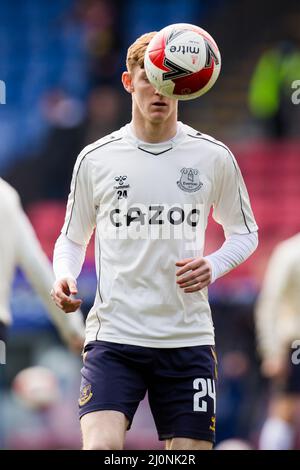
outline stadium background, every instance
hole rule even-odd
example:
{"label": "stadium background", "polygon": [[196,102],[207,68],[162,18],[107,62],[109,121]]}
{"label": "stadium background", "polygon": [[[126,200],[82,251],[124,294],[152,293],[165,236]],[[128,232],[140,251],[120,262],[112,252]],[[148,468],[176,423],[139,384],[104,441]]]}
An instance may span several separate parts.
{"label": "stadium background", "polygon": [[[136,37],[147,31],[157,30],[170,23],[188,22],[197,24],[210,32],[220,47],[222,58],[222,71],[217,84],[207,95],[191,102],[180,104],[180,119],[228,144],[235,153],[245,178],[260,231],[260,245],[255,254],[243,265],[210,288],[210,295],[216,329],[220,381],[218,411],[218,441],[231,437],[247,439],[255,447],[261,425],[266,413],[267,387],[259,372],[259,358],[256,351],[253,315],[253,307],[271,250],[278,242],[300,231],[299,205],[300,195],[300,107],[291,102],[291,85],[282,84],[276,88],[276,78],[272,73],[267,88],[273,90],[273,107],[259,100],[259,80],[253,85],[254,74],[258,62],[266,50],[280,47],[288,41],[300,55],[300,9],[297,1],[219,0],[208,2],[197,0],[142,0],[45,0],[7,1],[1,2],[0,27],[0,79],[6,82],[6,105],[0,105],[0,175],[17,189],[44,249],[51,259],[55,240],[62,224],[73,164],[81,148],[127,122],[130,111],[130,97],[123,92],[120,80],[127,48]],[[14,319],[7,350],[7,366],[0,365],[6,384],[1,390],[0,411],[0,447],[13,449],[79,448],[80,439],[76,408],[80,363],[60,342],[39,300],[29,287],[21,272],[17,271],[11,303]],[[23,368],[37,363],[53,370],[59,379],[61,398],[55,407],[48,411],[32,412],[22,405],[11,392],[10,386],[15,375]],[[127,448],[159,448],[152,419],[145,402],[140,408],[127,439]],[[83,309],[86,314],[93,300],[95,286],[92,244],[79,281],[80,293],[85,300]],[[209,252],[222,243],[222,232],[214,224],[209,230],[206,251]],[[294,69],[296,79],[300,79],[300,65]]]}

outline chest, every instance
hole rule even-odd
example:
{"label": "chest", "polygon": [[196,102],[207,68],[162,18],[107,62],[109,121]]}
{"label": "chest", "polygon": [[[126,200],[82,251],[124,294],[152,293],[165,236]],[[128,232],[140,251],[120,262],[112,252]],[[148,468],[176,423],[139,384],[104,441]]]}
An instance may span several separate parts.
{"label": "chest", "polygon": [[129,204],[141,203],[146,205],[153,204],[209,204],[212,200],[214,185],[214,174],[212,166],[202,158],[191,156],[187,153],[173,151],[165,155],[148,155],[141,151],[128,151],[121,154],[112,154],[110,158],[94,165],[93,180],[94,197],[96,205],[117,205],[121,200],[125,200]]}

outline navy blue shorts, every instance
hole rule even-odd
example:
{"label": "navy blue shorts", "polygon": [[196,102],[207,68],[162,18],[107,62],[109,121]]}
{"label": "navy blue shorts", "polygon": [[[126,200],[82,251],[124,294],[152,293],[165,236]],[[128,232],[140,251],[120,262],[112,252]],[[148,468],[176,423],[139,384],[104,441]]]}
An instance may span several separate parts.
{"label": "navy blue shorts", "polygon": [[143,347],[102,341],[94,341],[86,345],[84,352],[84,361],[79,402],[80,417],[87,413],[102,410],[115,410],[124,413],[129,421],[129,429],[135,413],[140,402],[144,398],[147,391],[149,402],[160,440],[182,437],[215,442],[216,402],[216,381],[217,377],[216,354],[213,346],[200,346],[164,349]]}

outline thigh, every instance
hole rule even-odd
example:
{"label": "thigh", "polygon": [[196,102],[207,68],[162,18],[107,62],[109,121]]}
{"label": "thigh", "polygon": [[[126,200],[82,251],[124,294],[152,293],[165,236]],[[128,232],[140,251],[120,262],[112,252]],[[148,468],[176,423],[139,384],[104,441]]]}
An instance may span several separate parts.
{"label": "thigh", "polygon": [[[79,403],[79,415],[81,419],[87,414],[105,410],[118,412],[127,418],[127,426],[130,427],[134,415],[140,401],[144,398],[146,391],[146,385],[144,380],[142,366],[140,366],[140,357],[143,357],[142,353],[138,356],[131,346],[120,344],[100,341],[90,343],[85,347],[84,356],[84,364],[81,372],[82,376]],[[102,414],[96,416],[107,416]]]}
{"label": "thigh", "polygon": [[128,420],[124,414],[117,411],[108,410],[104,411],[97,411],[86,414],[81,418],[81,426],[83,445],[83,450],[122,450],[124,445],[125,434],[128,424]]}
{"label": "thigh", "polygon": [[[194,347],[160,350],[152,382],[149,386],[149,402],[155,422],[160,440],[172,440],[176,438],[183,438],[189,440],[202,441],[214,443],[215,439],[216,407],[216,355],[212,346],[197,346]],[[191,443],[176,442],[180,445],[191,445]]]}

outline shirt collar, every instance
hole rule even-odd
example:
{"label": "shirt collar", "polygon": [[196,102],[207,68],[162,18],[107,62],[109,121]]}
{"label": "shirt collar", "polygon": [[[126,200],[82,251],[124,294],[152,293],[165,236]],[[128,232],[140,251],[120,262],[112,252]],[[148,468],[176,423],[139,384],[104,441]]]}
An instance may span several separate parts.
{"label": "shirt collar", "polygon": [[184,139],[185,135],[183,129],[183,124],[179,121],[177,124],[177,130],[176,135],[172,138],[164,142],[156,143],[151,143],[145,142],[137,138],[134,133],[132,123],[125,125],[124,130],[125,137],[135,146],[140,149],[150,153],[157,154],[164,153],[164,152],[173,148],[180,142]]}

